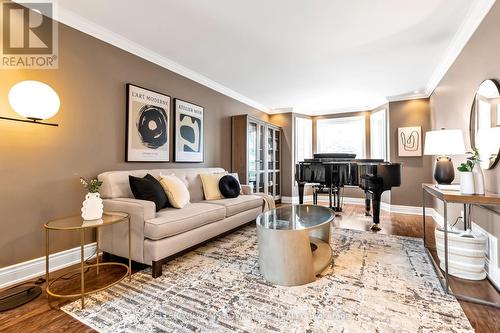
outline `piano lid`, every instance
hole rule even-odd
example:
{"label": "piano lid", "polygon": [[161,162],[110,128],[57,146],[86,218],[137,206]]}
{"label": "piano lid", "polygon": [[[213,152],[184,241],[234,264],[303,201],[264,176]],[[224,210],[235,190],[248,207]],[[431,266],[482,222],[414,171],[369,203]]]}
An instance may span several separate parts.
{"label": "piano lid", "polygon": [[356,155],[357,154],[345,153],[316,153],[314,154],[313,155],[314,159],[355,159]]}
{"label": "piano lid", "polygon": [[362,165],[383,164],[387,164],[390,162],[385,162],[384,159],[356,159],[356,154],[348,153],[317,153],[312,155],[315,157],[311,159],[306,159],[302,162],[298,162],[299,164],[306,163],[336,164],[342,164],[349,163]]}

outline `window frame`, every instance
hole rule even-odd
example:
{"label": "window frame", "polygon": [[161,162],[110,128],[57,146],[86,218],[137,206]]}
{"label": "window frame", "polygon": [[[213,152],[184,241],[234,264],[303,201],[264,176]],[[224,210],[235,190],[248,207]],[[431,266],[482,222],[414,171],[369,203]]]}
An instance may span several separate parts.
{"label": "window frame", "polygon": [[[384,135],[382,144],[383,150],[383,157],[384,161],[389,161],[389,116],[387,107],[385,107],[380,109],[372,111],[370,114],[370,134],[369,132],[370,138],[370,158],[374,159],[375,157],[373,156],[374,148],[373,131],[372,120],[372,116],[376,114],[383,113]],[[381,157],[376,157],[379,158]]]}
{"label": "window frame", "polygon": [[297,116],[295,118],[294,145],[295,143],[294,155],[294,159],[295,163],[299,162],[298,155],[298,150],[299,142],[298,144],[299,136],[298,134],[297,136],[297,130],[299,126],[299,122],[304,121],[309,123],[310,125],[310,150],[311,154],[310,158],[312,158],[314,153],[313,136],[313,119],[305,117],[301,117]]}
{"label": "window frame", "polygon": [[320,127],[321,127],[320,123],[324,123],[328,122],[340,124],[344,123],[358,121],[362,126],[362,149],[361,156],[356,156],[357,159],[362,159],[366,158],[367,154],[367,146],[366,141],[367,137],[366,132],[366,115],[359,115],[357,116],[350,116],[342,117],[326,118],[316,119],[316,152],[321,153],[320,146]]}

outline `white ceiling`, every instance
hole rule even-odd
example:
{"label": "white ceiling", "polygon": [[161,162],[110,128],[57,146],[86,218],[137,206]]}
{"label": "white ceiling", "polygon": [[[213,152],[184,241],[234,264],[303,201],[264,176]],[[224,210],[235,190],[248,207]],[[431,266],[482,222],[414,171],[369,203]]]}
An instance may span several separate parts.
{"label": "white ceiling", "polygon": [[291,108],[298,112],[317,114],[372,108],[391,100],[428,96],[457,55],[495,0],[426,0],[412,1],[390,0],[351,1],[341,0],[255,0],[247,1],[225,0],[151,0],[147,1],[127,0],[58,0],[58,20],[168,68],[246,103],[267,111],[280,108]]}

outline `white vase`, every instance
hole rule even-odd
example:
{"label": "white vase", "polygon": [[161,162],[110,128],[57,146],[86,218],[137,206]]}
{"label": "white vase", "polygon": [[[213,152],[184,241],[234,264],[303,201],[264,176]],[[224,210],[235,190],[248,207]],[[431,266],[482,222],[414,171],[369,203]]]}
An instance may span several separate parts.
{"label": "white vase", "polygon": [[472,171],[474,180],[474,186],[475,194],[481,194],[479,195],[485,194],[485,190],[484,177],[481,167],[479,163],[476,163],[474,166]]}
{"label": "white vase", "polygon": [[473,194],[475,193],[474,186],[474,180],[473,173],[471,172],[460,172],[460,192],[463,194]]}
{"label": "white vase", "polygon": [[81,217],[85,220],[94,220],[101,219],[103,214],[103,205],[102,200],[99,193],[88,193],[85,197],[81,211],[82,211]]}

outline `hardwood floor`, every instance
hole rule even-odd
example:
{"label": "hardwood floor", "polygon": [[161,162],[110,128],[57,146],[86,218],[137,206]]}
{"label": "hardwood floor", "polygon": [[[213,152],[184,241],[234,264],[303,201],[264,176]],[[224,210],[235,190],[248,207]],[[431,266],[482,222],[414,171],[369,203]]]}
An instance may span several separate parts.
{"label": "hardwood floor", "polygon": [[[71,300],[51,298],[48,302],[45,292],[38,299],[15,309],[0,313],[0,332],[95,332],[94,330],[74,319],[58,308]],[[421,237],[423,232],[421,217],[416,215],[391,214],[381,211],[381,229],[378,233],[415,237]],[[500,310],[494,308],[460,301],[460,303],[472,325],[478,333],[497,332],[500,325]],[[334,223],[336,227],[370,231],[371,224],[364,218],[359,218],[364,215],[363,206],[346,204],[341,215],[337,217]],[[450,282],[454,292],[468,293],[499,300],[499,294],[487,280],[475,282],[452,278]],[[109,268],[101,271],[98,277],[94,270],[87,271],[84,281],[90,285],[101,285],[115,279],[122,274],[122,270],[118,268]],[[67,292],[80,286],[79,277],[75,276],[72,280],[63,281],[57,286]],[[432,224],[435,223],[429,218],[426,231],[427,241],[433,244],[434,240]],[[59,276],[65,274],[74,266],[51,274],[51,276]],[[135,272],[144,268],[144,266],[136,264],[133,270]]]}
{"label": "hardwood floor", "polygon": [[[390,214],[381,210],[380,226],[382,230],[377,232],[379,233],[413,237],[422,237],[423,231],[422,217],[420,215]],[[492,307],[467,302],[459,301],[467,317],[477,333],[496,332],[500,332],[500,310]],[[481,297],[493,301],[500,302],[500,295],[493,285],[487,280],[479,281],[471,281],[450,277],[450,285],[453,291],[457,293],[472,296]],[[346,228],[366,231],[370,231],[371,223],[366,223],[366,219],[360,219],[364,214],[364,207],[360,205],[344,205],[344,209],[340,216],[337,216],[334,225],[340,228]],[[430,217],[426,219],[426,242],[435,248],[434,230],[435,226],[434,220]],[[430,251],[437,262],[438,262],[436,251]]]}

